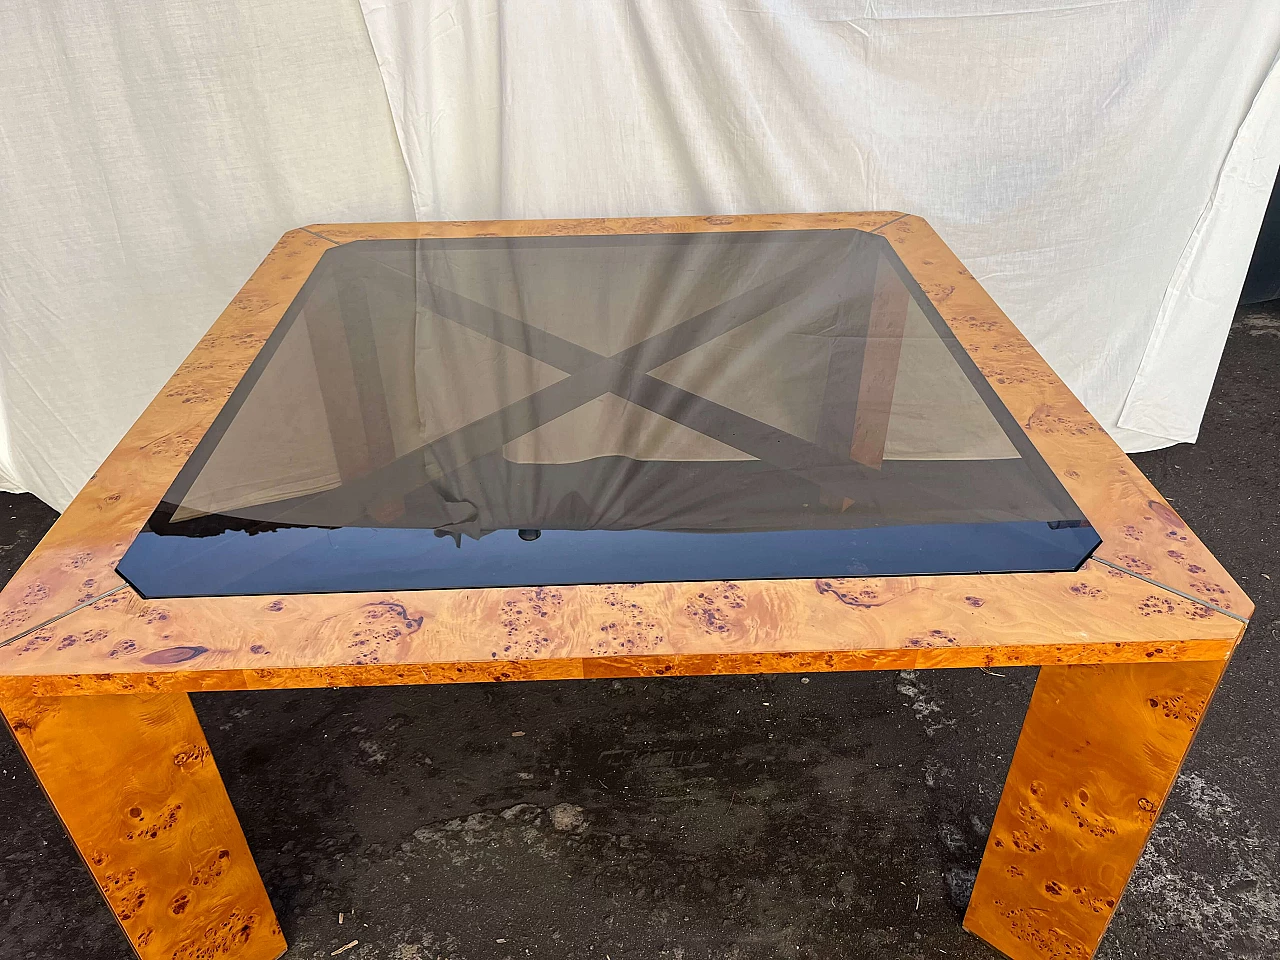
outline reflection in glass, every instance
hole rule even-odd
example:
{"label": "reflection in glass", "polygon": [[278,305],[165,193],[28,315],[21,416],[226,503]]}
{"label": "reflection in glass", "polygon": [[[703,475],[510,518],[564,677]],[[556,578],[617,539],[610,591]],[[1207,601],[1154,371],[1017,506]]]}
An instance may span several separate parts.
{"label": "reflection in glass", "polygon": [[579,583],[1072,569],[1097,545],[1098,538],[882,238],[851,230],[602,237],[550,237],[354,242],[328,251],[119,568],[146,597]]}

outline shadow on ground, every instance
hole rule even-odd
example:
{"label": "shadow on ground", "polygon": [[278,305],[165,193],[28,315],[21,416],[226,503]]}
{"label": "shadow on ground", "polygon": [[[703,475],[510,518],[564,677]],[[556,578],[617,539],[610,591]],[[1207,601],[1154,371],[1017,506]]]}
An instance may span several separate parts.
{"label": "shadow on ground", "polygon": [[[809,958],[993,958],[997,954],[960,930],[960,919],[1035,675],[1024,669],[617,681],[205,694],[193,698],[292,948],[290,957],[323,957],[357,939],[346,960],[583,960]],[[1280,308],[1242,309],[1231,335],[1199,442],[1135,458],[1255,599],[1259,608],[1099,955],[1103,959],[1246,960],[1273,958],[1280,931],[1280,801],[1276,800],[1280,567],[1273,544],[1280,538]],[[126,959],[128,949],[12,743],[1,740],[0,958]],[[54,517],[34,498],[0,495],[0,581],[6,580]]]}

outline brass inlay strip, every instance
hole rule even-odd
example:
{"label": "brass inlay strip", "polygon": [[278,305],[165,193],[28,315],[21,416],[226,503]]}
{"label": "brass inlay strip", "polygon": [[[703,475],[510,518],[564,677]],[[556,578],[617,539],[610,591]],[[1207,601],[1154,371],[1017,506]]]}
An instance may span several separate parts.
{"label": "brass inlay strip", "polygon": [[106,597],[116,593],[128,587],[129,583],[122,583],[111,590],[85,601],[14,636],[0,642],[0,647],[4,647],[48,626],[71,614],[91,605]]}
{"label": "brass inlay strip", "polygon": [[1187,593],[1097,556],[1093,555],[1089,558],[1147,583],[1165,590],[1190,601],[1203,605],[1246,624],[1250,622],[1247,618],[1241,616],[1202,598]]}

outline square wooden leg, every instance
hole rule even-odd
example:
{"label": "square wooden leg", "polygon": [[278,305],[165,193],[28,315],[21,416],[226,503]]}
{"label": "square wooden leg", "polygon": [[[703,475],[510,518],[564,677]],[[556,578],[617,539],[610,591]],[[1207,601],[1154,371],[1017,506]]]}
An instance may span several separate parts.
{"label": "square wooden leg", "polygon": [[187,694],[146,695],[11,697],[0,699],[0,711],[133,947],[143,960],[274,960],[287,949],[263,885]]}
{"label": "square wooden leg", "polygon": [[1226,664],[1218,661],[1042,667],[965,916],[965,927],[1015,960],[1086,960],[1094,955],[1168,794]]}

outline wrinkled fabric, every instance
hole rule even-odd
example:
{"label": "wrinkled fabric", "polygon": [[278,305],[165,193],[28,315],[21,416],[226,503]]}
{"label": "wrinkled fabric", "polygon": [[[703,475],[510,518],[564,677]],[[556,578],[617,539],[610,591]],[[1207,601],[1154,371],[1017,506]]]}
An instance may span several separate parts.
{"label": "wrinkled fabric", "polygon": [[1130,452],[1195,439],[1280,156],[1280,6],[1270,0],[595,0],[361,0],[409,171],[416,215],[425,220],[897,209],[925,216],[1103,425]]}
{"label": "wrinkled fabric", "polygon": [[320,5],[290,0],[178,0],[164,4],[142,0],[44,0],[0,5],[0,239],[0,489],[32,491],[55,507],[64,508],[285,231],[313,222],[412,219],[407,180],[372,50],[355,0]]}
{"label": "wrinkled fabric", "polygon": [[957,345],[941,320],[928,318],[893,264],[889,242],[847,230],[688,235],[357,242],[327,252],[263,355],[264,361],[194,454],[161,505],[162,523],[173,535],[204,536],[258,521],[268,525],[428,527],[471,535],[510,529],[791,529],[921,523],[1079,519],[1078,511],[1031,450],[1021,450],[975,388],[981,374],[956,360]]}

